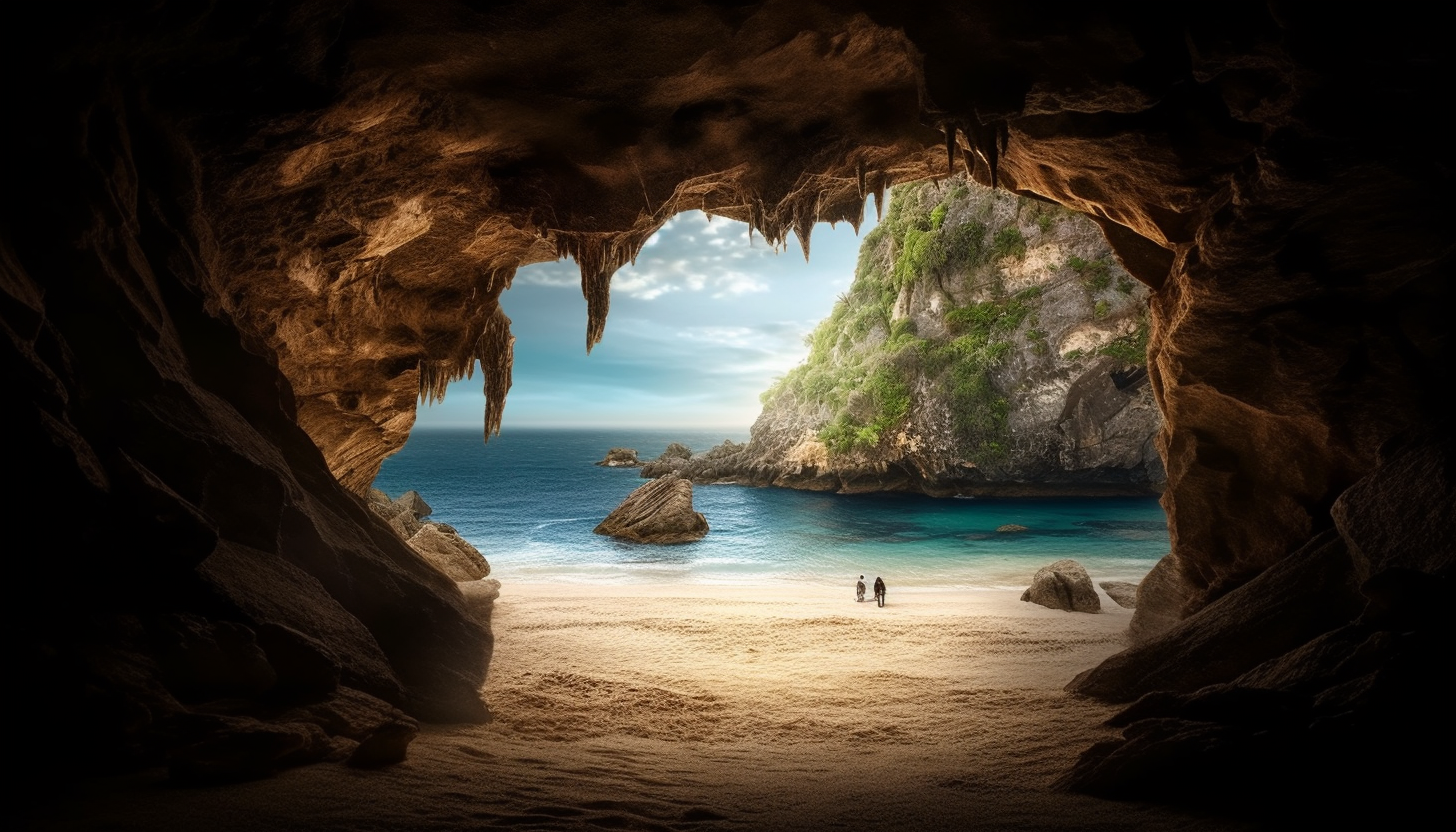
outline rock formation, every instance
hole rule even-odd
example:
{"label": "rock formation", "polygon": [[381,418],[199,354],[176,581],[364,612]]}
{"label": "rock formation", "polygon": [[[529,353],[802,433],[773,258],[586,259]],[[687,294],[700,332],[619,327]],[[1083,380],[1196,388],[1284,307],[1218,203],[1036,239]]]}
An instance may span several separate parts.
{"label": "rock formation", "polygon": [[710,529],[705,517],[693,509],[691,482],[672,475],[667,475],[638,487],[594,529],[594,533],[641,543],[670,544],[692,542],[705,536]]}
{"label": "rock formation", "polygon": [[1139,584],[1125,581],[1102,581],[1097,584],[1119,606],[1133,610],[1136,606],[1136,597]]}
{"label": "rock formation", "polygon": [[[301,3],[119,6],[87,11],[45,4],[0,36],[9,77],[47,80],[10,86],[0,249],[0,326],[9,398],[9,502],[34,506],[30,527],[72,530],[43,557],[14,558],[10,581],[33,601],[6,629],[13,665],[28,777],[56,779],[157,763],[178,739],[153,728],[183,709],[222,743],[233,730],[166,686],[153,633],[181,614],[213,627],[300,633],[339,662],[340,688],[368,694],[415,719],[476,720],[491,642],[457,585],[419,558],[361,498],[382,459],[404,443],[418,399],[439,397],[448,381],[481,369],[491,431],[511,383],[512,339],[499,299],[519,265],[570,256],[581,266],[588,347],[605,334],[611,277],[671,215],[691,207],[747,222],[774,246],[792,229],[807,253],[814,222],[859,220],[865,199],[892,184],[965,172],[978,182],[1092,216],[1126,271],[1149,288],[1148,384],[1165,420],[1158,436],[1173,544],[1163,585],[1180,621],[1088,682],[1123,697],[1131,663],[1170,685],[1194,682],[1179,657],[1217,656],[1225,678],[1247,664],[1240,640],[1261,641],[1230,609],[1265,610],[1299,583],[1278,569],[1289,559],[1323,577],[1322,634],[1290,625],[1260,679],[1278,693],[1207,698],[1172,690],[1151,718],[1071,785],[1157,798],[1173,787],[1212,803],[1292,769],[1327,778],[1276,799],[1417,812],[1441,794],[1412,752],[1453,720],[1427,670],[1449,664],[1440,625],[1451,599],[1449,432],[1452,186],[1445,115],[1454,58],[1443,29],[1400,9],[1339,16],[1316,4],[915,3],[591,4],[307,1]],[[322,749],[309,728],[267,735],[281,765]],[[1348,645],[1365,645],[1349,666],[1333,660]],[[1137,612],[1156,606],[1145,582]]]}
{"label": "rock formation", "polygon": [[1034,603],[1053,609],[1077,612],[1096,613],[1101,612],[1101,604],[1089,574],[1077,561],[1069,559],[1062,559],[1039,569],[1034,575],[1031,585],[1021,596],[1021,601]]}
{"label": "rock formation", "polygon": [[719,447],[703,459],[664,459],[643,469],[643,477],[670,471],[703,483],[725,482],[847,492],[918,491],[935,495],[1018,496],[1146,495],[1160,493],[1166,476],[1154,442],[1161,423],[1147,375],[1147,290],[1118,265],[1098,225],[1078,214],[991,190],[960,177],[893,188],[887,215],[863,242],[854,283],[810,338],[810,357],[763,394],[764,406],[745,448]]}
{"label": "rock formation", "polygon": [[610,467],[640,467],[643,463],[638,459],[636,449],[617,447],[609,450],[604,458],[595,464],[599,466]]}

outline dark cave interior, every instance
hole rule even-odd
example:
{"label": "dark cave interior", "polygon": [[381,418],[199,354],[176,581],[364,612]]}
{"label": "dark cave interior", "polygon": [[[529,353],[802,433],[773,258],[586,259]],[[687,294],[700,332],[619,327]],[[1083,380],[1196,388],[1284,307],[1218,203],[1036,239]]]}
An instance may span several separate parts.
{"label": "dark cave interior", "polygon": [[[1075,693],[1128,703],[1125,738],[1089,750],[1062,786],[1109,797],[1212,802],[1260,799],[1303,771],[1309,803],[1332,795],[1373,813],[1436,798],[1441,772],[1409,762],[1453,733],[1450,710],[1435,700],[1447,666],[1456,511],[1450,412],[1451,170],[1444,120],[1454,75],[1442,28],[1419,13],[1342,16],[1316,3],[818,3],[389,1],[158,3],[54,4],[5,36],[11,118],[0,270],[14,437],[10,503],[38,509],[13,557],[8,631],[23,682],[14,695],[35,781],[168,763],[177,777],[225,779],[321,759],[332,736],[379,744],[415,723],[478,721],[492,635],[449,581],[413,554],[360,500],[384,458],[404,444],[418,402],[481,363],[489,432],[498,428],[512,369],[510,324],[497,303],[519,265],[570,256],[581,265],[589,347],[605,333],[610,277],[673,214],[695,208],[746,222],[773,243],[794,230],[807,251],[814,222],[858,219],[866,198],[893,184],[964,170],[981,183],[1062,204],[1096,219],[1127,270],[1154,290],[1147,371],[1161,408],[1172,552],[1154,572],[1167,622],[1068,687]],[[307,737],[278,730],[267,717],[286,709],[310,711]]]}

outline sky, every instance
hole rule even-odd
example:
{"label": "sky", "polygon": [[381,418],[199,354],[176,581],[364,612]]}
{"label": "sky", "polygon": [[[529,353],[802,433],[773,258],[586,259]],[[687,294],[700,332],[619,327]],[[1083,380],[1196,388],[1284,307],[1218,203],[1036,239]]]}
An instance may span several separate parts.
{"label": "sky", "polygon": [[[522,267],[500,301],[516,336],[513,382],[505,408],[502,431],[530,427],[725,428],[746,432],[760,410],[758,395],[808,355],[804,339],[851,284],[860,241],[876,222],[872,204],[857,236],[849,223],[817,224],[812,234],[812,258],[807,264],[795,236],[777,252],[743,223],[692,211],[676,216],[646,242],[635,264],[619,269],[612,282],[611,306],[603,340],[588,355],[585,350],[586,309],[576,262],[568,260]],[[443,402],[418,408],[416,428],[481,427],[484,402],[478,375],[451,385]]]}

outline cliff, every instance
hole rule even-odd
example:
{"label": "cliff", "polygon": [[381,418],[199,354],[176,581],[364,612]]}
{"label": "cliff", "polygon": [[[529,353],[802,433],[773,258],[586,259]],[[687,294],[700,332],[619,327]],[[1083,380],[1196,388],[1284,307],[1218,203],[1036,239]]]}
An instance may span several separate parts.
{"label": "cliff", "polygon": [[1014,495],[1152,494],[1161,490],[1166,476],[1154,442],[1161,422],[1146,373],[1147,290],[1118,264],[1100,230],[1091,220],[1061,208],[984,188],[959,176],[895,187],[884,220],[864,240],[853,285],[809,338],[810,356],[763,395],[764,406],[746,445],[725,445],[675,468],[697,482],[734,482],[847,492],[898,490],[933,494]]}

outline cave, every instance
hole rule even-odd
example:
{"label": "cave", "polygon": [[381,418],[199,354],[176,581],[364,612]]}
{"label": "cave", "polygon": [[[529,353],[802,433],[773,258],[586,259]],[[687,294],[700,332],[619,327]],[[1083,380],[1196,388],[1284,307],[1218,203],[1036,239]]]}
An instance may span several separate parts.
{"label": "cave", "polygon": [[[413,425],[415,408],[479,366],[487,399],[484,434],[498,431],[512,375],[510,323],[498,304],[518,266],[566,257],[580,264],[586,350],[609,334],[610,278],[667,219],[690,208],[742,221],[775,245],[794,232],[809,257],[815,222],[853,222],[893,184],[964,172],[984,185],[1056,203],[1094,218],[1126,269],[1153,291],[1147,375],[1162,411],[1171,553],[1155,570],[1160,615],[1132,647],[1072,681],[1072,693],[1125,703],[1126,738],[1088,750],[1064,786],[1107,797],[1258,806],[1290,789],[1288,771],[1303,772],[1297,805],[1390,818],[1436,801],[1442,772],[1413,761],[1452,736],[1450,712],[1436,698],[1445,665],[1456,517],[1450,414],[1451,167],[1441,117],[1454,69],[1439,26],[1398,14],[1345,15],[1308,3],[1117,4],[663,2],[317,0],[260,4],[123,3],[103,8],[48,6],[5,35],[10,99],[1,268],[12,433],[10,503],[38,509],[11,555],[12,698],[37,802],[66,780],[162,763],[185,781],[249,777],[238,755],[273,766],[315,761],[325,732],[357,740],[361,764],[398,758],[418,724],[479,721],[492,636],[451,583],[413,555],[361,498]],[[332,703],[310,733],[271,731],[254,717],[294,696]]]}

